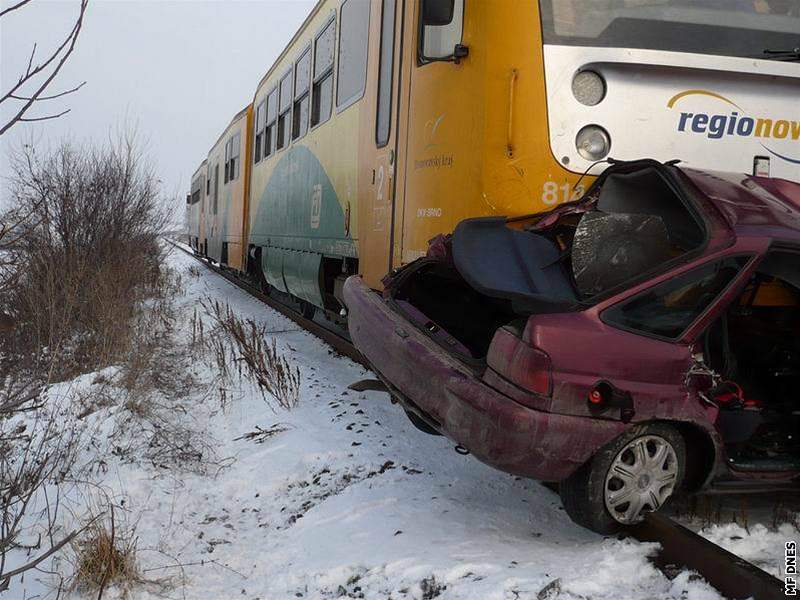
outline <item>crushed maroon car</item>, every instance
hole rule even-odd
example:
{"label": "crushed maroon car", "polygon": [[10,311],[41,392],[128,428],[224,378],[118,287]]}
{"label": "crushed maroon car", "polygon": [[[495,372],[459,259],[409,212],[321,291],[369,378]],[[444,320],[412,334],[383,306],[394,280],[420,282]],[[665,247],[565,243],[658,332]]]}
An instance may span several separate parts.
{"label": "crushed maroon car", "polygon": [[563,503],[572,520],[604,534],[640,521],[647,512],[658,510],[674,492],[709,489],[734,491],[799,490],[800,479],[800,185],[783,180],[695,170],[644,160],[613,164],[594,183],[581,200],[526,219],[480,218],[461,221],[452,234],[432,239],[427,256],[388,274],[382,295],[368,288],[357,276],[348,278],[344,291],[351,339],[416,426],[429,433],[445,435],[483,462],[510,473],[558,484]]}

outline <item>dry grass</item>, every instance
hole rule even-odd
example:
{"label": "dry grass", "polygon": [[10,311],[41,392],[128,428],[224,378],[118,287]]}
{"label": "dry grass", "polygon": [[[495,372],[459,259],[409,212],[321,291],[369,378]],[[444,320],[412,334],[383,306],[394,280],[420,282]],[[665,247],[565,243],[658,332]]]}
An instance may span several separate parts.
{"label": "dry grass", "polygon": [[137,568],[136,551],[137,540],[134,529],[122,527],[118,524],[113,506],[109,505],[103,514],[91,516],[80,535],[70,543],[71,554],[68,559],[74,568],[70,582],[70,589],[96,594],[98,598],[102,597],[104,590],[112,586],[122,590],[125,596],[131,587],[144,581]]}
{"label": "dry grass", "polygon": [[800,513],[798,510],[797,502],[794,502],[793,505],[788,502],[786,497],[779,497],[773,510],[772,521],[772,525],[773,529],[777,529],[781,525],[787,523],[800,532]]}
{"label": "dry grass", "polygon": [[775,530],[787,523],[800,530],[800,515],[797,501],[786,495],[776,494],[768,502],[745,495],[699,495],[677,496],[671,500],[671,509],[678,518],[693,521],[703,529],[716,525],[732,523],[742,526],[749,534],[754,516],[756,522],[761,522]]}
{"label": "dry grass", "polygon": [[214,330],[213,335],[206,335],[201,320],[195,319],[193,325],[193,340],[199,340],[210,354],[223,382],[231,381],[234,376],[251,381],[257,385],[265,401],[272,407],[269,397],[273,398],[282,409],[290,410],[299,404],[300,380],[300,369],[294,366],[278,351],[275,337],[268,342],[266,338],[268,333],[265,326],[257,324],[253,319],[240,319],[228,305],[209,299],[201,301],[201,305],[206,315],[211,318]]}

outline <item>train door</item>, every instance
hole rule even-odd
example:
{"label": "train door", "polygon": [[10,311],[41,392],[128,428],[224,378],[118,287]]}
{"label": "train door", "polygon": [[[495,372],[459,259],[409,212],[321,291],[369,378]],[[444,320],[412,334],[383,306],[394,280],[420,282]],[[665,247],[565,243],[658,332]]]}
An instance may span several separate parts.
{"label": "train door", "polygon": [[210,211],[211,218],[210,235],[208,236],[210,241],[209,257],[218,262],[220,261],[221,248],[219,238],[219,219],[218,215],[219,199],[219,161],[214,166],[212,188],[212,195]]}
{"label": "train door", "polygon": [[484,212],[481,207],[482,147],[486,49],[470,46],[477,43],[482,23],[493,17],[488,3],[471,0],[422,0],[408,3],[406,11],[406,41],[403,51],[403,97],[407,99],[402,107],[400,120],[404,125],[400,156],[403,202],[396,209],[394,267],[425,255],[428,241],[438,234],[450,232],[461,219]]}
{"label": "train door", "polygon": [[371,18],[378,26],[370,29],[378,34],[370,37],[369,55],[377,58],[369,63],[367,93],[370,97],[361,124],[365,133],[360,144],[359,161],[360,165],[359,180],[360,188],[365,190],[358,205],[359,269],[366,282],[373,288],[379,288],[381,280],[391,268],[393,217],[396,187],[399,91],[400,55],[402,44],[402,17],[405,0],[379,0],[373,3]]}

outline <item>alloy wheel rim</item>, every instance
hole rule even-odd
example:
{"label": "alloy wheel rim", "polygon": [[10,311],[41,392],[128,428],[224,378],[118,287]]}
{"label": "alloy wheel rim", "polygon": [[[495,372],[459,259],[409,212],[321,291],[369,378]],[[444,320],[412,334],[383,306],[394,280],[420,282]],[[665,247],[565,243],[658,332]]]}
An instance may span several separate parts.
{"label": "alloy wheel rim", "polygon": [[661,436],[645,435],[630,441],[614,458],[606,476],[604,488],[605,507],[616,521],[623,524],[632,524],[641,521],[645,513],[656,511],[661,507],[674,490],[678,472],[677,456],[671,444]]}

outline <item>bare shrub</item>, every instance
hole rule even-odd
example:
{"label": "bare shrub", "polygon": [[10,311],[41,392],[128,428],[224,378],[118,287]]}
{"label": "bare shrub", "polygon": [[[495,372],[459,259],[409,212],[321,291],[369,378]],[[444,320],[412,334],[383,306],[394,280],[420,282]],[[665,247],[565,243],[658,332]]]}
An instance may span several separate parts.
{"label": "bare shrub", "polygon": [[158,469],[173,471],[187,471],[202,474],[208,473],[209,469],[218,471],[228,463],[219,459],[212,438],[204,426],[203,414],[198,419],[194,414],[195,407],[187,406],[174,397],[167,397],[155,392],[147,394],[129,395],[123,405],[127,413],[118,416],[115,429],[110,436],[113,446],[113,452],[123,461],[136,462],[145,461]]}
{"label": "bare shrub", "polygon": [[270,404],[267,395],[273,397],[281,408],[288,410],[295,408],[299,402],[300,380],[299,368],[293,367],[285,357],[278,352],[275,337],[266,342],[267,328],[251,319],[242,319],[237,316],[227,303],[222,304],[214,300],[207,299],[200,301],[204,311],[212,320],[216,334],[204,338],[206,347],[210,353],[223,380],[229,380],[234,375],[252,381],[257,385],[265,401]]}
{"label": "bare shrub", "polygon": [[12,283],[0,291],[7,316],[15,322],[14,334],[3,336],[12,355],[40,358],[39,351],[45,349],[58,358],[53,365],[53,375],[60,380],[114,361],[128,347],[132,320],[141,301],[157,292],[162,282],[164,251],[159,238],[169,217],[160,201],[159,180],[145,163],[132,140],[124,139],[104,147],[78,147],[68,142],[40,158],[30,146],[13,160],[12,193],[13,213],[27,216],[16,221],[14,241],[6,247],[6,257],[18,268],[7,276]]}
{"label": "bare shrub", "polygon": [[[44,411],[39,389],[7,387],[0,395],[8,400],[8,393],[18,389],[19,396],[3,404],[12,407],[0,415],[0,591],[8,589],[12,579],[36,567],[74,539],[79,531],[65,532],[59,526],[60,491],[59,485],[69,474],[75,460],[75,455],[80,439],[80,431],[71,423],[59,417],[59,406],[52,406]],[[27,560],[12,569],[6,568],[10,554],[26,556]],[[12,418],[29,411],[36,415],[33,419],[25,420]],[[49,494],[45,488],[52,484]]]}
{"label": "bare shrub", "polygon": [[119,370],[113,384],[116,388],[115,394],[126,412],[117,414],[116,428],[111,437],[115,453],[124,460],[149,462],[158,469],[176,469],[204,473],[210,467],[222,468],[223,464],[217,458],[214,446],[206,429],[205,413],[199,410],[203,400],[196,400],[192,407],[184,399],[197,393],[203,384],[191,373],[192,346],[175,339],[178,316],[173,300],[184,290],[179,275],[170,271],[163,276],[162,287],[157,298],[148,302],[147,309],[136,316],[131,336],[132,343],[120,359]]}
{"label": "bare shrub", "polygon": [[[157,306],[158,298],[174,293],[165,283],[164,252],[159,237],[168,217],[160,201],[158,180],[130,139],[124,139],[102,148],[78,147],[68,142],[41,157],[29,146],[12,160],[11,209],[0,217],[0,446],[0,592],[17,579],[75,540],[80,531],[63,530],[58,522],[63,486],[69,481],[82,431],[80,423],[99,403],[76,415],[69,403],[76,401],[69,392],[62,405],[47,392],[50,385],[129,357],[137,338],[133,329],[148,312],[147,302]],[[7,564],[23,564],[7,571]]]}

